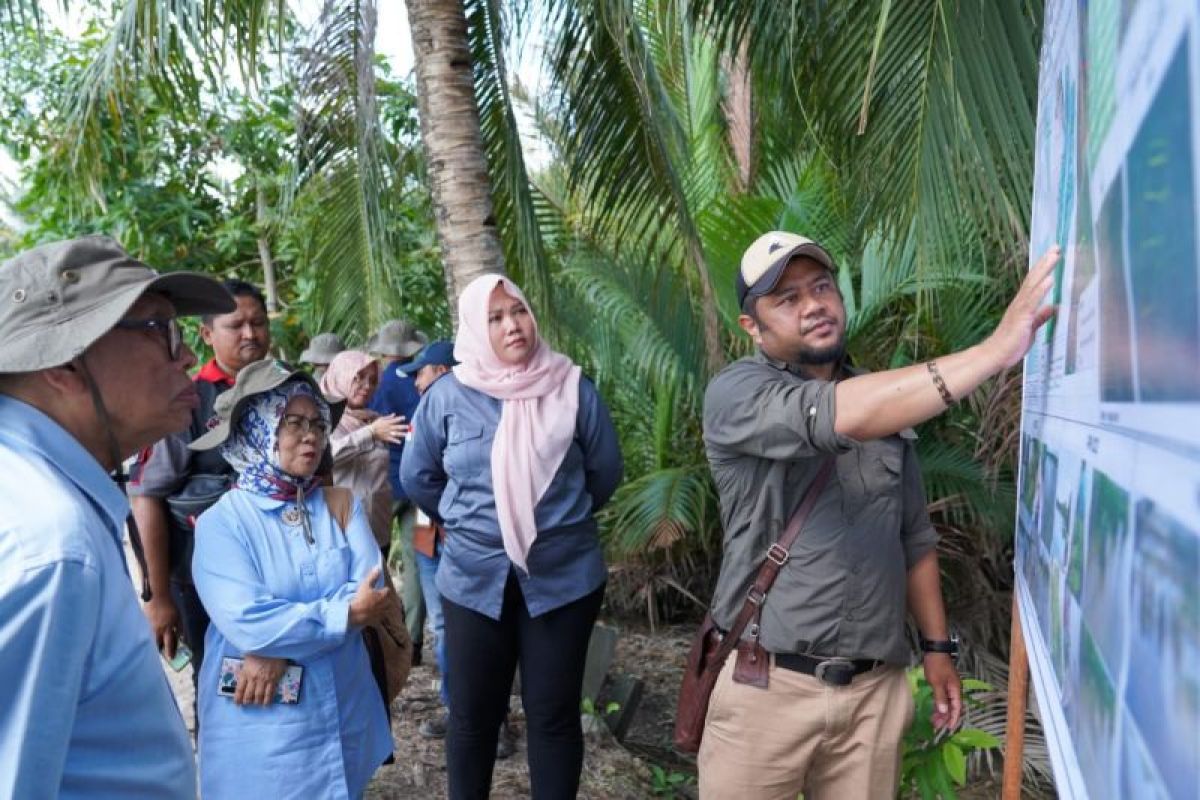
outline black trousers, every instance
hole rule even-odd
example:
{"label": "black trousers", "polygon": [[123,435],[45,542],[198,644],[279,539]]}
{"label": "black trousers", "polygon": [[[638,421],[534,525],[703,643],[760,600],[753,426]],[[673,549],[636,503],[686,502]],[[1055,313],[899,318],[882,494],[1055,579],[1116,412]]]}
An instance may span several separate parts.
{"label": "black trousers", "polygon": [[534,618],[529,617],[517,578],[510,572],[499,622],[443,598],[447,669],[454,678],[449,684],[449,726],[446,745],[450,800],[480,800],[489,796],[500,724],[505,717],[515,669],[520,666],[522,699],[527,721],[527,741],[532,797],[536,800],[566,800],[577,795],[583,756],[583,740],[580,719],[582,683],[589,638],[603,599],[604,586],[578,600]]}
{"label": "black trousers", "polygon": [[171,595],[179,614],[182,638],[192,652],[191,664],[193,669],[194,698],[193,702],[196,731],[199,731],[199,719],[197,703],[199,673],[204,658],[205,636],[209,625],[210,619],[202,604],[194,584],[171,580],[170,585]]}

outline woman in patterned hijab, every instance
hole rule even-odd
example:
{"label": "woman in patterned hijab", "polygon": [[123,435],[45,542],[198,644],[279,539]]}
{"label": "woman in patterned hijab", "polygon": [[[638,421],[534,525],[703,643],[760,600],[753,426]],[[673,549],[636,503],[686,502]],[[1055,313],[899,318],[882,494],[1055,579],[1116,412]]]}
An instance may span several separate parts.
{"label": "woman in patterned hijab", "polygon": [[[361,505],[354,500],[345,529],[332,514],[315,477],[333,422],[330,406],[307,375],[278,364],[242,369],[218,427],[206,447],[220,441],[222,455],[239,473],[235,486],[197,520],[193,575],[199,594],[211,619],[198,686],[200,779],[203,797],[360,797],[377,767],[391,755],[392,741],[384,705],[361,634],[362,627],[381,618],[394,593],[382,585],[380,555]],[[221,688],[236,679],[232,693]]]}

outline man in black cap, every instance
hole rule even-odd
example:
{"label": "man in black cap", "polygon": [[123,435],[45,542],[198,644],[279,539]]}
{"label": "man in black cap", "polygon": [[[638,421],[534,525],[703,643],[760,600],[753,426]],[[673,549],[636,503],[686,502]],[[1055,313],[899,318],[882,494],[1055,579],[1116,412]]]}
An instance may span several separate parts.
{"label": "man in black cap", "polygon": [[159,274],[130,257],[111,238],[93,236],[35,247],[0,266],[0,475],[0,655],[0,797],[83,796],[183,798],[195,796],[195,773],[191,746],[130,583],[121,543],[129,504],[108,473],[120,473],[123,460],[162,436],[185,427],[199,398],[187,374],[196,357],[182,341],[176,315],[228,312],[235,304],[227,292],[211,278],[191,273]]}
{"label": "man in black cap", "polygon": [[[913,703],[904,669],[911,656],[904,623],[910,612],[921,637],[924,671],[934,695],[933,725],[950,730],[958,724],[962,707],[960,681],[954,665],[957,643],[948,632],[940,586],[935,533],[929,519],[911,427],[941,413],[989,377],[1019,362],[1054,308],[1041,305],[1053,283],[1054,249],[1033,267],[993,335],[975,347],[917,365],[871,374],[850,367],[845,358],[846,313],[829,253],[817,243],[786,231],[765,233],[745,251],[736,281],[741,326],[757,344],[757,352],[726,367],[707,386],[703,419],[706,450],[719,495],[724,533],[723,560],[712,604],[715,625],[728,633],[738,621],[746,622],[713,690],[698,760],[701,796],[715,800],[749,798],[893,798],[898,782],[902,741],[913,715]],[[813,486],[811,510],[793,545],[783,532]],[[768,558],[778,567],[777,577],[765,590],[759,572]]]}

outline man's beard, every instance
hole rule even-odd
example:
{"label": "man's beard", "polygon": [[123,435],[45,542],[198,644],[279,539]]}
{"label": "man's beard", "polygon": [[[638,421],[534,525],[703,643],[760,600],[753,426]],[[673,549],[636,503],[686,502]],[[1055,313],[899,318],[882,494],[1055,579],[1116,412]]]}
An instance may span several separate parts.
{"label": "man's beard", "polygon": [[822,365],[840,362],[845,355],[846,343],[843,333],[834,344],[821,348],[800,348],[793,362],[798,365]]}
{"label": "man's beard", "polygon": [[[839,332],[837,341],[831,345],[821,348],[802,347],[786,359],[789,363],[799,366],[818,366],[828,364],[836,364],[844,358],[846,347],[846,333],[843,327]],[[760,330],[765,331],[770,330],[760,319],[758,323]]]}

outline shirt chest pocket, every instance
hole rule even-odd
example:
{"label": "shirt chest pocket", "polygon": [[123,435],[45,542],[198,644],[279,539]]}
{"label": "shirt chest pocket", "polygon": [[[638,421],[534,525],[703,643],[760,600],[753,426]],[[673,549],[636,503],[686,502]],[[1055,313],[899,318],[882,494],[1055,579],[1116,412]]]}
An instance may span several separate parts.
{"label": "shirt chest pocket", "polygon": [[484,435],[483,427],[478,423],[459,417],[453,417],[447,433],[447,442],[443,461],[448,475],[453,479],[478,475],[484,468],[490,458],[489,440]]}
{"label": "shirt chest pocket", "polygon": [[350,548],[344,545],[319,551],[312,562],[305,566],[310,568],[310,573],[308,577],[313,581],[314,597],[322,597],[326,596],[349,581],[350,555]]}
{"label": "shirt chest pocket", "polygon": [[915,439],[917,435],[907,428],[899,434],[862,443],[855,451],[854,465],[844,463],[846,459],[839,459],[838,474],[842,489],[845,516],[851,520],[856,519],[865,508],[873,506],[881,510],[900,504],[902,497],[904,458],[908,439]]}

